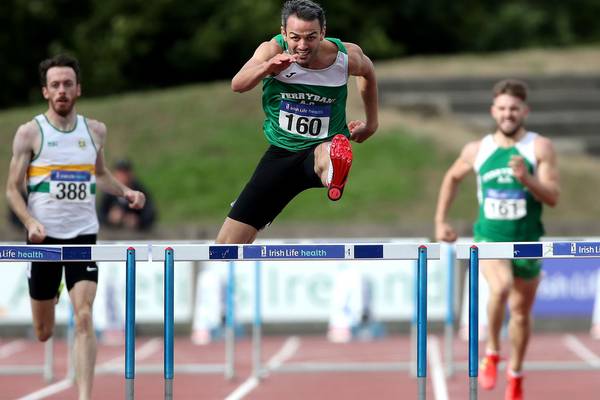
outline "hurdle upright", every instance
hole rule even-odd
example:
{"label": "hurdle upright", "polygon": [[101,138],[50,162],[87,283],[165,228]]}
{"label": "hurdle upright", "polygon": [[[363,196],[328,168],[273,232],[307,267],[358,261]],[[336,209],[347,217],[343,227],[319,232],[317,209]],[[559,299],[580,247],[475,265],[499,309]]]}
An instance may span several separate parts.
{"label": "hurdle upright", "polygon": [[456,245],[456,258],[460,260],[469,260],[469,352],[468,365],[470,388],[470,400],[477,400],[478,354],[478,277],[479,261],[489,259],[535,259],[560,258],[564,259],[573,258],[600,258],[600,242],[584,241],[558,241],[554,242],[510,242],[460,243]]}

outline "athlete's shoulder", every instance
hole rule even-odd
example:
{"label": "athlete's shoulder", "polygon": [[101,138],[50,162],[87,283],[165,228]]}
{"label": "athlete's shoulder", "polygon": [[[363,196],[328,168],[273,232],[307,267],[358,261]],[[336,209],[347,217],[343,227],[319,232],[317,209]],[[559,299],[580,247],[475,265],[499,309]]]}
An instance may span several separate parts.
{"label": "athlete's shoulder", "polygon": [[39,135],[40,129],[38,123],[34,120],[36,119],[33,119],[27,122],[26,122],[19,126],[17,130],[17,134],[29,136],[35,136]]}
{"label": "athlete's shoulder", "polygon": [[554,145],[551,139],[545,136],[539,134],[535,134],[534,141],[534,148],[537,159],[545,158],[549,156],[555,156],[556,153]]}
{"label": "athlete's shoulder", "polygon": [[469,142],[464,145],[461,151],[461,157],[465,158],[466,159],[474,161],[481,146],[482,142],[485,139],[477,139],[479,140],[474,140]]}
{"label": "athlete's shoulder", "polygon": [[374,67],[372,62],[359,45],[349,42],[344,42],[343,44],[347,50],[348,60],[348,66],[350,75],[357,76],[365,76],[374,73]]}
{"label": "athlete's shoulder", "polygon": [[99,135],[104,136],[106,135],[107,131],[106,125],[102,122],[94,119],[83,117],[88,128],[91,132],[92,133]]}
{"label": "athlete's shoulder", "polygon": [[83,117],[90,134],[91,135],[96,146],[98,148],[102,147],[106,140],[107,130],[106,125],[102,122],[94,119],[88,118]]}
{"label": "athlete's shoulder", "polygon": [[262,61],[266,61],[270,59],[276,55],[282,53],[284,50],[283,44],[281,43],[275,37],[270,40],[263,42],[258,46],[254,53],[253,57]]}

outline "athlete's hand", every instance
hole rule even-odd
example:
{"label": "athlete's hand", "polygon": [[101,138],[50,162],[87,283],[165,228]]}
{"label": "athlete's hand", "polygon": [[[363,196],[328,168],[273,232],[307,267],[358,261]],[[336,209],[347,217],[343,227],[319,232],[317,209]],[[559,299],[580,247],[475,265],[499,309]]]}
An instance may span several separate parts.
{"label": "athlete's hand", "polygon": [[364,121],[357,120],[353,120],[348,123],[348,127],[350,132],[350,139],[358,143],[362,143],[372,135],[376,131],[373,129],[369,129]]}
{"label": "athlete's hand", "polygon": [[146,199],[144,193],[137,191],[133,190],[129,190],[125,192],[124,196],[127,201],[128,201],[129,205],[130,208],[135,209],[140,209],[144,207]]}
{"label": "athlete's hand", "polygon": [[30,219],[32,220],[26,225],[26,229],[28,234],[28,241],[32,243],[41,243],[45,239],[46,235],[45,229],[43,225],[38,221],[34,219]]}
{"label": "athlete's hand", "polygon": [[271,75],[273,76],[277,75],[281,72],[288,68],[291,64],[297,61],[299,55],[293,55],[286,53],[281,53],[276,55],[267,61],[267,75]]}
{"label": "athlete's hand", "polygon": [[514,177],[521,183],[525,183],[525,182],[529,175],[529,172],[526,165],[523,157],[521,156],[513,155],[509,162],[509,167],[512,169]]}
{"label": "athlete's hand", "polygon": [[435,228],[435,236],[437,241],[444,242],[455,242],[458,236],[456,232],[453,227],[449,224],[445,222],[437,222]]}

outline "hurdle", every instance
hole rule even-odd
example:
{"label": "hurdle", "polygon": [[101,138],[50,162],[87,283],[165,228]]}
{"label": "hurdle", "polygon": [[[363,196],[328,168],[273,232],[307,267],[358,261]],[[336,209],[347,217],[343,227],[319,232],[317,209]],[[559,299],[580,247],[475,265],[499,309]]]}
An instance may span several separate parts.
{"label": "hurdle", "polygon": [[[135,357],[135,266],[137,261],[163,261],[165,267],[164,290],[165,300],[164,321],[164,359],[165,399],[173,399],[174,356],[173,339],[173,290],[174,260],[183,261],[230,261],[230,281],[232,281],[233,265],[231,261],[290,260],[417,260],[418,299],[417,304],[417,376],[419,399],[425,399],[426,387],[427,293],[427,261],[431,259],[439,259],[439,244],[373,243],[358,244],[261,245],[154,245],[150,244],[136,245],[46,245],[0,246],[0,262],[5,261],[125,261],[127,268],[126,308],[125,395],[127,399],[134,399]],[[378,364],[374,365],[354,365],[349,368],[340,368],[339,371],[387,371],[399,369],[389,365]],[[261,354],[259,347],[254,349],[253,372],[256,376],[262,376]],[[299,369],[303,371],[322,371],[322,367],[305,365]],[[260,329],[253,332],[253,343],[260,343]],[[229,307],[230,311],[228,327],[233,328],[233,307]],[[228,353],[233,368],[233,350]],[[228,289],[231,297],[234,289],[231,283]],[[260,316],[260,303],[255,307]],[[286,372],[295,372],[293,367]],[[233,337],[233,330],[228,336]]]}
{"label": "hurdle", "polygon": [[[260,297],[260,265],[257,261],[342,260],[416,260],[418,267],[417,275],[418,283],[417,320],[417,377],[419,398],[424,400],[426,395],[427,337],[427,261],[440,258],[439,244],[431,243],[422,244],[390,243],[377,244],[373,243],[342,244],[336,243],[327,244],[287,244],[265,245],[167,245],[162,248],[153,245],[151,257],[154,261],[165,261],[165,268],[177,261],[220,261],[229,262],[229,276],[233,274],[233,261],[254,261],[255,283],[259,292],[255,297],[255,316],[253,326],[253,376],[258,379],[271,372],[371,371],[386,371],[405,370],[407,366],[382,363],[371,365],[363,363],[348,366],[332,365],[304,364],[281,366],[276,371],[263,368],[260,345],[261,341],[260,317],[261,313]],[[228,314],[233,311],[232,296],[228,300]],[[234,292],[231,283],[228,287],[228,297]],[[173,257],[169,257],[168,251],[172,251]],[[233,331],[229,331],[228,336],[233,335]]]}
{"label": "hurdle", "polygon": [[[469,351],[468,361],[469,391],[470,400],[477,400],[478,354],[478,289],[479,261],[489,259],[519,259],[574,258],[600,258],[600,242],[582,241],[558,241],[556,242],[504,242],[468,243],[456,245],[456,258],[460,260],[469,260],[469,341],[468,345]],[[600,370],[600,366],[585,365],[580,369],[591,370]],[[557,370],[562,366],[554,366],[548,369],[540,368],[530,368],[530,364],[526,363],[528,369]],[[571,370],[577,369],[573,362],[563,367]]]}

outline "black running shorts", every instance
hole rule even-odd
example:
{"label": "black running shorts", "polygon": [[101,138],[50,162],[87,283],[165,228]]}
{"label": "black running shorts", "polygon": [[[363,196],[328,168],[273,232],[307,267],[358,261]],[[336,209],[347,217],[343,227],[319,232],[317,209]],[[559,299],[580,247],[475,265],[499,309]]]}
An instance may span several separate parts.
{"label": "black running shorts", "polygon": [[[98,267],[96,263],[92,261],[86,261],[84,262],[31,262],[28,268],[28,280],[30,297],[35,300],[50,300],[56,297],[62,276],[63,266],[65,267],[65,277],[67,290],[70,290],[77,282],[85,280],[94,282],[98,282]],[[53,245],[58,244],[95,244],[97,239],[97,235],[82,235],[71,239],[58,239],[50,237],[46,237],[40,245],[49,244]]]}
{"label": "black running shorts", "polygon": [[273,221],[276,217],[295,196],[306,189],[323,187],[320,177],[314,171],[314,152],[315,146],[298,152],[294,152],[271,145],[260,160],[251,178],[233,205],[228,216],[233,219],[250,225],[260,230]]}

